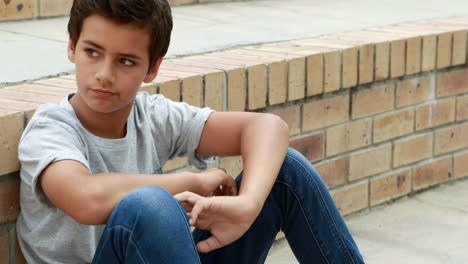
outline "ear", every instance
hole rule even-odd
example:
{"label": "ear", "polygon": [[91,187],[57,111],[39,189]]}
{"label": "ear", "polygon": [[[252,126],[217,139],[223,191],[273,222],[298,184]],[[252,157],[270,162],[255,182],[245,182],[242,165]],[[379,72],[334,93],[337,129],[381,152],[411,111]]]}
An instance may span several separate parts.
{"label": "ear", "polygon": [[153,67],[147,74],[144,79],[143,82],[148,83],[153,81],[156,77],[160,66],[163,60],[163,57],[160,57],[157,61],[155,65]]}
{"label": "ear", "polygon": [[68,59],[73,63],[75,63],[75,47],[72,40],[71,39],[70,37],[69,40],[67,51]]}

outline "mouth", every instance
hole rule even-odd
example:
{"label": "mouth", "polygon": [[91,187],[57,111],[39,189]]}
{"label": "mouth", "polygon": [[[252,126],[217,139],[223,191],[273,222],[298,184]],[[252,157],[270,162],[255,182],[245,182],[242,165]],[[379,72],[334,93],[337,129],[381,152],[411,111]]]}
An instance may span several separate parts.
{"label": "mouth", "polygon": [[114,93],[110,91],[101,89],[93,89],[92,91],[99,97],[110,97],[114,95]]}

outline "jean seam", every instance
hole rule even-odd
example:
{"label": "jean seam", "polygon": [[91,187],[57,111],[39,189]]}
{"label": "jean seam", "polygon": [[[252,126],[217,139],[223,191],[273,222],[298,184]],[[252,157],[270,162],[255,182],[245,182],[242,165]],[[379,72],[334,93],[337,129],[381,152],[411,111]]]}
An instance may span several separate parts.
{"label": "jean seam", "polygon": [[[342,236],[341,235],[338,231],[336,224],[336,223],[330,213],[328,206],[324,201],[325,200],[321,192],[316,190],[320,196],[320,200],[326,209],[328,216],[331,221],[333,225],[332,227],[336,233],[337,233],[340,240],[341,240],[342,250],[344,249],[344,251],[348,254],[346,254],[351,263],[355,263],[348,248],[347,248]],[[310,182],[312,179],[314,188],[317,189],[317,184],[313,178],[314,178],[300,161],[288,154],[285,158],[294,160],[297,164],[299,164],[308,176],[308,177],[305,178]],[[302,205],[300,205],[301,207],[301,211],[302,209]]]}
{"label": "jean seam", "polygon": [[[185,217],[187,217],[187,215],[186,211],[182,207],[178,201],[175,201],[180,213],[185,220]],[[190,229],[190,227],[187,221],[184,221],[184,223],[186,227],[186,231],[188,231],[188,234],[191,238],[193,242],[194,240],[193,239],[192,232],[189,231]],[[199,256],[198,252],[195,245],[194,246],[194,242],[192,244],[192,248],[195,252],[196,254],[194,255]],[[198,263],[202,264],[201,263],[201,261],[199,257],[198,258]]]}
{"label": "jean seam", "polygon": [[136,250],[140,259],[144,261],[144,263],[148,263],[147,262],[143,257],[137,244],[132,238],[133,234],[133,229],[128,227],[128,226],[121,224],[117,224],[119,225],[115,225],[109,228],[108,231],[109,232],[114,229],[119,228],[128,229],[126,230],[130,232],[129,241],[130,242],[135,245]]}
{"label": "jean seam", "polygon": [[[278,180],[276,182],[284,185],[289,188],[292,194],[293,194],[295,198],[298,202],[301,212],[305,219],[307,219],[307,218],[302,205],[300,201],[301,201],[294,190],[288,183]],[[322,249],[322,245],[319,242],[315,234],[310,225],[308,220],[306,221],[307,225],[307,226],[310,232],[313,236],[315,241],[319,247],[320,251],[322,254],[325,260],[326,260],[328,264],[329,262],[326,255],[324,253]]]}

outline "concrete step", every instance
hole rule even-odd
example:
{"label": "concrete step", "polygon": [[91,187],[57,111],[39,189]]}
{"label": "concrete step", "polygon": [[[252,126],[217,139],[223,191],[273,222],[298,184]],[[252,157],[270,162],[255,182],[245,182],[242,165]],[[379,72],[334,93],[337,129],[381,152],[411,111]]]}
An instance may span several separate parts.
{"label": "concrete step", "polygon": [[[348,216],[345,220],[364,258],[366,263],[390,264],[399,263],[426,264],[464,264],[468,263],[468,248],[467,244],[468,232],[468,179],[462,180],[439,186],[413,196],[400,199],[390,204],[385,204],[370,210]],[[270,264],[289,264],[298,263],[293,254],[285,238],[274,243],[265,263]]]}

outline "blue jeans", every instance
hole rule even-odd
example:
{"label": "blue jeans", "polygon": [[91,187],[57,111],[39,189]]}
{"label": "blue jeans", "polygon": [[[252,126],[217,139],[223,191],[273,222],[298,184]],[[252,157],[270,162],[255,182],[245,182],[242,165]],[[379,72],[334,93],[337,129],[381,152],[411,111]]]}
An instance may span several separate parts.
{"label": "blue jeans", "polygon": [[[353,239],[320,176],[307,159],[298,152],[290,148],[270,194],[267,199],[261,212],[247,232],[238,240],[224,247],[205,254],[198,253],[195,247],[196,243],[210,236],[209,231],[196,229],[191,233],[186,213],[179,203],[166,191],[160,188],[148,186],[137,189],[122,199],[109,218],[92,263],[234,263],[238,264],[263,263],[279,230],[283,231],[293,252],[300,263],[364,263],[361,255]],[[239,186],[242,178],[242,173],[236,180]]]}

